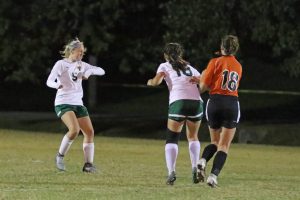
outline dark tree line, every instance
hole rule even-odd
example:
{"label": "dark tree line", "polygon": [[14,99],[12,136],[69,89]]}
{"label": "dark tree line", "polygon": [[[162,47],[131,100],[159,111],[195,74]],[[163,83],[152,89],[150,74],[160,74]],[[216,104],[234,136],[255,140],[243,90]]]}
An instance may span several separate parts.
{"label": "dark tree line", "polygon": [[267,63],[273,66],[273,69],[282,72],[282,76],[291,77],[300,77],[300,60],[299,41],[300,31],[299,18],[300,2],[296,0],[272,0],[268,1],[262,0],[245,1],[239,0],[191,0],[187,1],[179,0],[155,0],[151,1],[127,0],[78,0],[74,1],[68,0],[14,0],[0,2],[0,80],[43,82],[56,60],[60,58],[59,51],[67,41],[77,36],[84,41],[88,49],[88,55],[92,54],[98,57],[102,65],[108,66],[107,71],[118,75],[118,79],[129,74],[138,76],[155,71],[158,63],[162,61],[162,48],[166,42],[179,42],[183,44],[186,50],[186,57],[193,65],[201,67],[205,66],[208,60],[219,47],[220,38],[225,34],[234,34],[239,37],[241,45],[239,56],[246,63],[251,60],[255,63]]}
{"label": "dark tree line", "polygon": [[300,60],[299,47],[300,26],[298,22],[300,16],[297,12],[300,8],[300,2],[296,0],[289,0],[285,1],[275,0],[268,1],[260,0],[247,1],[237,0],[229,0],[225,1],[213,0],[190,0],[188,4],[184,1],[176,1],[170,1],[167,5],[168,15],[164,16],[164,21],[168,26],[168,31],[165,35],[165,40],[179,40],[184,42],[190,51],[189,53],[198,63],[207,58],[213,49],[212,47],[218,48],[220,37],[225,34],[234,34],[239,36],[241,45],[241,55],[244,59],[252,57],[262,61],[268,61],[275,65],[280,70],[286,71],[291,76],[299,76],[300,72]]}

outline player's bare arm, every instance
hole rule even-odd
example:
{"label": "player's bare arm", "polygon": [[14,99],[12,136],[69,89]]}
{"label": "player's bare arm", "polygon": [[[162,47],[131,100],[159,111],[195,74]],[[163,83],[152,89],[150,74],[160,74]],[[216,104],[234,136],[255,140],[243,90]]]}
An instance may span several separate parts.
{"label": "player's bare arm", "polygon": [[204,83],[200,82],[200,83],[199,87],[200,85],[199,89],[201,94],[205,92],[210,90],[210,88]]}
{"label": "player's bare arm", "polygon": [[157,86],[161,84],[165,75],[163,72],[158,72],[160,73],[157,73],[155,77],[151,79],[148,80],[147,85],[150,86]]}

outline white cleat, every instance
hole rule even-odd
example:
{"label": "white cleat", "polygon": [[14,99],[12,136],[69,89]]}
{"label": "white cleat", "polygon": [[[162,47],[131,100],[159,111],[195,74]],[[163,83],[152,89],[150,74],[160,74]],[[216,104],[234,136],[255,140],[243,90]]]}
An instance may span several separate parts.
{"label": "white cleat", "polygon": [[205,174],[206,160],[202,158],[198,161],[197,165],[197,169],[198,177],[199,182],[204,182],[205,176]]}
{"label": "white cleat", "polygon": [[64,159],[63,161],[64,157],[64,156],[58,153],[56,156],[55,160],[56,166],[60,171],[65,171]]}
{"label": "white cleat", "polygon": [[217,176],[213,174],[210,174],[207,179],[207,183],[210,187],[215,188],[216,187],[218,183],[217,182]]}

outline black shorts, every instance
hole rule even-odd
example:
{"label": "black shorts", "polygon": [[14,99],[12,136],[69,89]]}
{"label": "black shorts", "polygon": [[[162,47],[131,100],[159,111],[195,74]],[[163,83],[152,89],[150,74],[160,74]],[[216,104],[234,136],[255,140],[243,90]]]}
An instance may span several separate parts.
{"label": "black shorts", "polygon": [[206,110],[206,118],[210,127],[214,129],[218,129],[222,127],[229,128],[235,128],[237,125],[239,121],[240,117],[240,108],[238,98],[234,96],[222,95],[214,94],[216,95],[211,95],[207,103]]}

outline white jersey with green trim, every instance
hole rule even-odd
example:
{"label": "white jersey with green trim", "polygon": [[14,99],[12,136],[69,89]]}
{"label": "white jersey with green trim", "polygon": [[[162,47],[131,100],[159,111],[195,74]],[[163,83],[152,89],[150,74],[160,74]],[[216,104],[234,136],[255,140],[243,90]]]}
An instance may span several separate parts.
{"label": "white jersey with green trim", "polygon": [[[56,62],[47,80],[47,86],[57,89],[55,101],[55,105],[67,104],[74,105],[83,105],[82,97],[83,97],[82,81],[82,77],[88,78],[91,75],[104,75],[105,71],[99,67],[93,66],[85,62],[81,61],[70,62],[65,59],[63,59]],[[58,89],[61,84],[62,88]]]}
{"label": "white jersey with green trim", "polygon": [[172,66],[169,62],[164,62],[166,63],[161,63],[158,68],[157,73],[162,72],[165,74],[164,80],[165,80],[169,90],[170,95],[169,96],[169,104],[177,100],[188,99],[194,100],[198,100],[202,101],[199,91],[197,87],[197,84],[190,83],[190,80],[192,76],[200,76],[200,74],[196,69],[189,65],[187,67],[184,72],[180,70],[178,71],[174,70]]}

